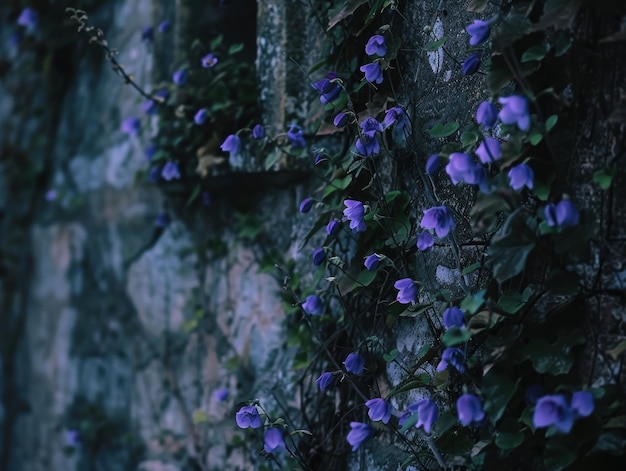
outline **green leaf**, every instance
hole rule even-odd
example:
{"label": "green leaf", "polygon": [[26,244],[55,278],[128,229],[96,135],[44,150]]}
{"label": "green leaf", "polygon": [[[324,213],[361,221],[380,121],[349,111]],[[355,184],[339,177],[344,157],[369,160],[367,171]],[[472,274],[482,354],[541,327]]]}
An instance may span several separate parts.
{"label": "green leaf", "polygon": [[538,132],[534,131],[530,133],[529,139],[530,143],[534,146],[540,143],[543,139],[543,135]]}
{"label": "green leaf", "polygon": [[468,147],[474,144],[478,141],[479,137],[480,136],[476,133],[472,131],[466,131],[461,134],[461,142],[463,147]]}
{"label": "green leaf", "polygon": [[616,166],[613,166],[609,168],[604,168],[599,170],[594,173],[593,178],[594,183],[598,184],[602,190],[606,190],[610,188],[612,184],[612,181],[616,174],[617,170]]}
{"label": "green leaf", "polygon": [[400,317],[416,317],[421,314],[425,312],[432,307],[432,303],[418,303],[413,305],[409,305],[400,315]]}
{"label": "green leaf", "polygon": [[519,274],[524,270],[528,256],[535,246],[535,227],[533,227],[536,223],[533,219],[528,217],[527,211],[523,208],[519,208],[509,215],[503,225],[493,237],[488,249],[488,253],[492,261],[494,277],[501,283]]}
{"label": "green leaf", "polygon": [[278,161],[279,159],[279,152],[275,151],[273,151],[266,156],[263,166],[265,171],[267,171],[271,170]]}
{"label": "green leaf", "polygon": [[323,198],[325,198],[329,195],[336,191],[340,190],[344,190],[351,184],[353,177],[352,173],[342,178],[336,178],[332,180],[330,184],[326,185],[325,190],[324,188]]}
{"label": "green leaf", "polygon": [[428,131],[431,136],[437,138],[441,138],[449,136],[456,132],[459,128],[459,124],[456,122],[451,122],[444,124],[439,123],[434,126]]}
{"label": "green leaf", "polygon": [[485,410],[490,420],[495,424],[502,416],[510,400],[517,390],[518,383],[514,383],[497,368],[494,367],[484,376],[481,391],[485,399]]}
{"label": "green leaf", "polygon": [[566,468],[576,460],[577,456],[574,450],[564,446],[558,446],[549,441],[546,450],[544,461],[546,471],[560,471]]}
{"label": "green leaf", "polygon": [[484,303],[486,290],[481,290],[476,293],[472,295],[469,295],[462,300],[460,304],[460,308],[464,311],[470,314],[475,314],[480,308]]}
{"label": "green leaf", "polygon": [[525,51],[522,55],[521,60],[522,63],[536,60],[540,61],[548,54],[549,48],[544,45],[539,46],[534,46]]}
{"label": "green leaf", "polygon": [[556,115],[552,115],[547,118],[545,125],[546,132],[548,132],[555,126],[558,121],[558,116]]}
{"label": "green leaf", "polygon": [[611,350],[607,350],[606,353],[608,354],[615,360],[624,352],[626,351],[626,340],[623,340],[613,348]]}
{"label": "green leaf", "polygon": [[496,446],[501,449],[513,449],[517,447],[523,443],[524,439],[524,434],[521,432],[514,432],[516,433],[508,432],[498,432],[495,439]]}
{"label": "green leaf", "polygon": [[447,41],[447,37],[444,36],[438,40],[429,42],[424,46],[424,50],[431,52],[435,51],[441,48],[445,43]]}
{"label": "green leaf", "polygon": [[400,430],[400,433],[404,434],[415,426],[419,419],[417,414],[415,413],[410,415],[405,419],[405,420]]}
{"label": "green leaf", "polygon": [[393,349],[391,352],[383,354],[383,359],[388,363],[393,361],[397,358],[399,354],[399,350],[397,349]]}
{"label": "green leaf", "polygon": [[197,409],[193,411],[192,418],[193,424],[196,425],[203,423],[208,421],[208,416],[204,411],[200,409]]}
{"label": "green leaf", "polygon": [[429,380],[429,376],[426,374],[422,374],[416,376],[412,375],[408,377],[401,381],[398,385],[393,388],[387,396],[387,400],[388,399],[396,395],[404,392],[411,391],[417,389],[426,387],[430,387]]}
{"label": "green leaf", "polygon": [[229,50],[228,48],[228,53],[229,55],[233,55],[237,53],[242,51],[244,49],[244,45],[242,43],[238,43],[230,46]]}
{"label": "green leaf", "polygon": [[455,426],[458,422],[458,418],[456,413],[452,410],[448,410],[442,414],[435,423],[433,429],[436,435],[440,436],[444,434]]}
{"label": "green leaf", "polygon": [[478,269],[482,266],[482,263],[481,262],[477,262],[470,265],[462,270],[462,275],[466,275]]}
{"label": "green leaf", "polygon": [[573,358],[569,351],[569,348],[565,348],[557,342],[557,344],[550,344],[544,339],[533,339],[529,344],[525,346],[522,352],[522,359],[531,361],[535,370],[539,373],[544,374],[559,375],[566,374],[570,371],[573,364]]}
{"label": "green leaf", "polygon": [[455,327],[451,327],[442,335],[441,340],[446,347],[450,347],[458,345],[467,342],[471,338],[471,334],[469,330],[465,328]]}
{"label": "green leaf", "polygon": [[506,312],[510,314],[514,314],[520,310],[525,304],[525,301],[522,300],[522,295],[518,291],[514,290],[509,290],[502,294],[502,295],[498,301],[498,305]]}
{"label": "green leaf", "polygon": [[327,30],[329,30],[340,22],[345,19],[351,15],[361,6],[369,2],[367,0],[349,0],[340,3],[334,8],[329,12],[329,22]]}

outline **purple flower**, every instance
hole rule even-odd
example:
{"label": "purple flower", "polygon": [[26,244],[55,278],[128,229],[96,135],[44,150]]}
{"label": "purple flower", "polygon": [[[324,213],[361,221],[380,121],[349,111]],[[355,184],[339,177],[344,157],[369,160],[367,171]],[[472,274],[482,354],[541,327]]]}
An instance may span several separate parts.
{"label": "purple flower", "polygon": [[164,33],[168,32],[171,28],[171,21],[167,20],[163,20],[158,26],[158,30],[160,33]]}
{"label": "purple flower", "polygon": [[452,327],[464,327],[464,314],[462,310],[457,307],[450,307],[445,310],[443,314],[443,323],[445,328],[449,329]]}
{"label": "purple flower", "polygon": [[352,352],[348,355],[343,363],[345,367],[346,371],[352,373],[356,375],[362,375],[364,370],[365,360],[363,356],[357,353]]}
{"label": "purple flower", "polygon": [[257,140],[263,139],[265,136],[265,130],[262,124],[257,124],[253,127],[252,132],[252,137]]}
{"label": "purple flower", "polygon": [[445,206],[438,206],[440,207],[435,207],[425,210],[420,225],[423,229],[434,229],[438,237],[442,238],[448,235],[451,229],[455,227],[455,224],[449,209]]}
{"label": "purple flower", "polygon": [[156,227],[163,228],[167,227],[170,224],[171,220],[170,216],[166,213],[159,213],[156,218],[154,224]]}
{"label": "purple flower", "polygon": [[201,108],[203,109],[198,110],[195,115],[194,118],[194,122],[198,125],[202,125],[207,120],[208,116],[208,112],[205,108]]}
{"label": "purple flower", "polygon": [[225,140],[220,147],[222,151],[229,152],[230,155],[237,154],[239,151],[241,143],[241,139],[235,134],[230,134]]}
{"label": "purple flower", "polygon": [[147,161],[151,162],[158,150],[158,147],[153,143],[149,145],[144,149],[144,154]]}
{"label": "purple flower", "polygon": [[386,113],[383,121],[383,125],[385,129],[394,124],[397,129],[402,129],[410,127],[410,123],[408,117],[406,113],[402,108],[398,107],[394,107],[389,109]]}
{"label": "purple flower", "polygon": [[164,180],[169,181],[175,179],[179,179],[181,176],[179,169],[176,163],[172,162],[173,161],[168,161],[163,167],[161,171],[161,176]]}
{"label": "purple flower", "polygon": [[254,429],[262,427],[262,421],[257,409],[254,405],[240,407],[242,408],[236,413],[236,422],[239,427],[243,429],[250,427]]}
{"label": "purple flower", "polygon": [[319,247],[315,249],[314,249],[312,253],[312,259],[314,266],[318,266],[323,263],[326,258],[326,254],[323,248]]}
{"label": "purple flower", "polygon": [[364,441],[368,439],[372,432],[372,428],[367,424],[359,422],[351,422],[350,424],[351,430],[348,434],[346,438],[348,442],[352,447],[352,451],[356,451]]}
{"label": "purple flower", "polygon": [[335,117],[333,120],[333,125],[334,123],[335,127],[340,128],[344,127],[348,122],[350,117],[349,116],[346,112],[339,112]]}
{"label": "purple flower", "polygon": [[485,21],[479,20],[474,20],[474,22],[466,27],[466,31],[471,35],[469,42],[470,46],[476,46],[482,43],[489,37],[490,31],[489,23]]}
{"label": "purple flower", "polygon": [[391,405],[381,398],[375,398],[367,401],[365,405],[369,408],[368,415],[372,421],[381,421],[386,425],[389,421],[392,413],[392,409]]}
{"label": "purple flower", "polygon": [[579,221],[579,214],[578,210],[572,201],[568,199],[564,199],[556,204],[548,203],[544,209],[544,213],[548,226],[552,227],[556,226],[563,228],[572,227],[578,225]]}
{"label": "purple flower", "polygon": [[530,129],[530,117],[527,98],[517,95],[512,95],[507,97],[500,97],[498,100],[503,106],[498,116],[503,123],[509,125],[515,123],[520,130],[527,131]]}
{"label": "purple flower", "polygon": [[485,101],[480,103],[477,109],[476,116],[476,120],[478,124],[482,124],[485,128],[489,129],[495,125],[498,115],[498,111],[495,105],[489,102]]}
{"label": "purple flower", "polygon": [[310,315],[323,315],[323,306],[322,301],[320,297],[316,295],[309,295],[306,299],[302,306],[303,310]]}
{"label": "purple flower", "polygon": [[399,280],[394,283],[394,287],[399,291],[397,295],[397,299],[400,304],[408,304],[416,301],[418,293],[417,286],[413,280],[409,278],[405,278]]}
{"label": "purple flower", "polygon": [[350,222],[349,228],[354,232],[360,232],[365,231],[367,227],[364,218],[364,206],[360,201],[345,199],[344,204],[346,207],[343,212],[344,215]]}
{"label": "purple flower", "polygon": [[341,227],[341,223],[338,219],[334,219],[330,221],[329,222],[326,227],[326,231],[328,236],[332,236],[338,232]]}
{"label": "purple flower", "polygon": [[474,395],[470,394],[464,394],[458,398],[456,404],[459,422],[464,426],[468,426],[473,423],[478,424],[486,417],[480,399]]}
{"label": "purple flower", "polygon": [[141,124],[140,120],[136,117],[129,117],[124,120],[121,125],[121,130],[125,133],[130,136],[135,136],[139,134],[141,130]]}
{"label": "purple flower", "polygon": [[381,35],[373,35],[368,41],[365,47],[366,54],[370,56],[377,55],[381,57],[385,55],[387,51],[387,47],[385,43],[385,38]]}
{"label": "purple flower", "polygon": [[509,170],[508,175],[510,182],[510,187],[519,192],[525,185],[528,189],[532,189],[534,185],[534,173],[531,167],[524,163],[523,163],[513,167]]}
{"label": "purple flower", "polygon": [[57,190],[53,189],[49,189],[45,194],[45,200],[49,202],[52,202],[56,200],[58,196],[58,194]]}
{"label": "purple flower", "polygon": [[463,373],[465,370],[465,354],[460,348],[456,347],[451,347],[445,349],[442,354],[442,358],[441,362],[437,365],[436,371],[442,371],[448,367],[448,365],[452,365],[459,373]]}
{"label": "purple flower", "polygon": [[180,86],[184,85],[187,81],[188,77],[188,75],[187,71],[183,69],[178,69],[173,75],[172,79],[175,84]]}
{"label": "purple flower", "polygon": [[309,212],[313,206],[315,202],[312,197],[305,197],[307,198],[303,199],[299,206],[299,211],[304,214]]}
{"label": "purple flower", "polygon": [[363,156],[367,157],[378,154],[380,150],[380,145],[376,137],[371,137],[365,134],[358,138],[355,145],[358,152]]}
{"label": "purple flower", "polygon": [[314,161],[314,165],[318,165],[321,162],[327,160],[322,152],[318,152],[315,156]]}
{"label": "purple flower", "polygon": [[480,65],[481,61],[481,52],[474,52],[461,64],[463,75],[466,76],[474,74],[478,69]]}
{"label": "purple flower", "polygon": [[208,53],[207,55],[203,56],[201,60],[201,64],[203,68],[211,68],[215,66],[218,62],[218,58],[212,53]]}
{"label": "purple flower", "polygon": [[341,88],[339,84],[333,80],[337,78],[337,75],[331,72],[327,76],[327,77],[319,80],[312,85],[320,94],[320,102],[323,104],[331,103],[339,97],[341,90]]}
{"label": "purple flower", "polygon": [[560,431],[564,433],[570,433],[574,420],[574,414],[570,408],[566,397],[562,395],[547,395],[538,399],[533,416],[533,423],[536,428],[543,428],[551,426],[555,426]]}
{"label": "purple flower", "polygon": [[276,427],[271,427],[266,430],[264,436],[264,449],[266,453],[273,453],[282,452],[286,450],[286,446],[283,437],[283,433],[281,429]]}
{"label": "purple flower", "polygon": [[152,26],[148,26],[143,29],[141,35],[141,40],[144,41],[148,42],[152,42],[154,38],[154,30]]}
{"label": "purple flower", "polygon": [[213,397],[216,401],[221,402],[225,402],[229,397],[230,392],[228,388],[219,388],[213,392]]}
{"label": "purple flower", "polygon": [[141,108],[144,113],[148,115],[152,115],[156,113],[158,109],[158,103],[151,99],[147,100],[142,103]]}
{"label": "purple flower", "polygon": [[374,63],[367,64],[360,67],[360,71],[364,72],[366,80],[371,83],[375,83],[380,84],[383,80],[383,75],[382,70],[380,66],[377,62],[372,62]]}
{"label": "purple flower", "polygon": [[379,266],[383,257],[375,253],[373,253],[365,258],[364,265],[368,270],[376,270]]}
{"label": "purple flower", "polygon": [[38,20],[38,15],[37,11],[31,8],[25,7],[21,12],[17,20],[17,24],[26,28],[27,31],[31,32],[35,30],[37,26]]}
{"label": "purple flower", "polygon": [[433,154],[428,158],[425,169],[427,174],[432,175],[433,175],[439,170],[441,163],[441,159],[438,154]]}
{"label": "purple flower", "polygon": [[421,251],[426,251],[434,245],[434,237],[428,232],[423,232],[417,235],[417,248]]}
{"label": "purple flower", "polygon": [[66,445],[73,448],[77,447],[81,445],[81,439],[80,432],[76,430],[67,430],[65,436]]}
{"label": "purple flower", "polygon": [[287,136],[291,145],[294,147],[306,147],[306,142],[304,136],[303,130],[301,126],[293,124],[288,127]]}
{"label": "purple flower", "polygon": [[378,122],[375,118],[369,117],[359,124],[363,134],[369,137],[374,137],[377,132],[383,132],[383,127],[380,122]]}
{"label": "purple flower", "polygon": [[463,182],[469,184],[477,184],[482,186],[486,181],[486,173],[484,168],[474,162],[468,154],[457,152],[450,154],[449,161],[445,168],[446,172],[450,177],[454,185]]}
{"label": "purple flower", "polygon": [[435,402],[427,398],[419,401],[408,406],[408,411],[412,414],[416,412],[418,417],[418,420],[415,426],[417,428],[422,427],[427,434],[430,434],[432,426],[438,417],[438,408]]}
{"label": "purple flower", "polygon": [[318,384],[320,391],[325,391],[334,385],[335,377],[335,375],[331,372],[324,372],[315,380]]}
{"label": "purple flower", "polygon": [[580,391],[573,394],[571,403],[571,407],[576,417],[587,417],[593,412],[594,408],[594,401],[593,396],[590,392],[586,391]]}
{"label": "purple flower", "polygon": [[152,167],[150,170],[149,177],[150,181],[154,182],[158,182],[160,178],[160,172],[159,167]]}
{"label": "purple flower", "polygon": [[475,152],[479,159],[482,163],[487,164],[493,162],[497,160],[501,157],[501,148],[500,143],[497,139],[490,137],[486,137],[481,143],[478,147]]}

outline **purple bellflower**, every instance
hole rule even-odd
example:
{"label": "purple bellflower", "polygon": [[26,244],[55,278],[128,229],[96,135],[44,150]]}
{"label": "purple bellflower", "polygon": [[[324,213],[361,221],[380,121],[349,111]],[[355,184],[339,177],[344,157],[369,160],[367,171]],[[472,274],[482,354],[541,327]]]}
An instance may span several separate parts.
{"label": "purple bellflower", "polygon": [[81,439],[80,432],[77,430],[67,430],[65,436],[65,441],[67,446],[72,448],[76,448],[80,446],[81,444]]}
{"label": "purple bellflower", "polygon": [[427,174],[432,175],[434,175],[439,169],[441,165],[441,159],[438,154],[433,154],[427,160],[425,169]]}
{"label": "purple bellflower", "polygon": [[154,29],[151,25],[142,29],[141,38],[142,41],[146,41],[148,43],[152,42],[154,38]]}
{"label": "purple bellflower", "polygon": [[410,127],[410,123],[407,115],[405,111],[400,107],[395,107],[388,109],[383,120],[383,126],[385,130],[393,124],[398,129],[405,129]]}
{"label": "purple bellflower", "polygon": [[296,124],[291,124],[288,128],[287,132],[287,136],[292,147],[306,147],[306,142],[303,131],[302,127]]}
{"label": "purple bellflower", "polygon": [[486,137],[479,145],[475,152],[479,159],[483,164],[488,164],[497,160],[501,157],[501,147],[500,143],[497,139],[490,137]]}
{"label": "purple bellflower", "polygon": [[522,190],[524,186],[531,190],[534,186],[534,173],[531,167],[525,163],[523,163],[511,168],[508,173],[511,188],[517,191]]}
{"label": "purple bellflower", "polygon": [[123,132],[130,136],[136,136],[140,133],[141,129],[141,121],[136,117],[128,117],[122,122],[121,127],[122,132]]}
{"label": "purple bellflower", "polygon": [[481,52],[473,52],[461,65],[464,76],[472,75],[477,72],[479,67],[481,63],[481,56],[482,56]]}
{"label": "purple bellflower", "polygon": [[211,68],[215,66],[218,62],[218,58],[212,53],[207,54],[201,58],[201,64],[203,68]]}
{"label": "purple bellflower", "polygon": [[319,80],[312,85],[318,92],[320,95],[320,103],[325,104],[330,103],[336,100],[339,96],[341,91],[341,87],[338,83],[333,81],[335,79],[339,77],[333,72],[329,72],[327,77]]}
{"label": "purple bellflower", "polygon": [[175,84],[180,86],[184,85],[187,81],[188,77],[188,72],[184,69],[178,69],[173,75],[172,79]]}
{"label": "purple bellflower", "polygon": [[364,370],[365,360],[363,356],[357,353],[352,352],[348,355],[343,363],[345,367],[346,371],[352,373],[356,375],[362,375]]}
{"label": "purple bellflower", "polygon": [[452,327],[464,327],[464,312],[459,308],[454,306],[446,309],[443,313],[443,324],[446,329],[450,329]]}
{"label": "purple bellflower", "polygon": [[431,233],[427,232],[421,232],[417,237],[417,248],[421,251],[425,251],[431,248],[434,244],[434,238]]}
{"label": "purple bellflower", "polygon": [[481,124],[488,129],[494,126],[497,120],[498,115],[498,111],[495,105],[489,102],[485,101],[480,103],[477,109],[476,114],[476,120],[479,125]]}
{"label": "purple bellflower", "polygon": [[224,402],[228,400],[230,393],[228,388],[219,388],[213,392],[213,399],[219,402]]}
{"label": "purple bellflower", "polygon": [[385,56],[387,49],[384,36],[380,35],[373,35],[368,41],[365,47],[366,54],[370,56],[377,55],[381,57]]}
{"label": "purple bellflower", "polygon": [[414,281],[410,278],[405,278],[399,280],[394,283],[394,287],[399,291],[397,295],[397,301],[401,304],[407,304],[412,303],[416,301],[418,295],[418,291],[417,286]]}
{"label": "purple bellflower", "polygon": [[374,63],[367,64],[360,67],[360,71],[364,72],[366,80],[371,83],[381,84],[383,80],[383,72],[378,62],[372,62]]}
{"label": "purple bellflower", "polygon": [[335,381],[335,375],[331,372],[324,372],[315,380],[317,383],[320,391],[325,391],[333,386]]}
{"label": "purple bellflower", "polygon": [[474,20],[474,22],[466,27],[466,31],[471,35],[469,42],[470,46],[476,46],[484,42],[488,38],[490,34],[490,30],[489,23],[485,21],[479,20]]}
{"label": "purple bellflower", "polygon": [[579,211],[572,201],[568,199],[564,199],[556,204],[548,203],[544,209],[544,213],[548,226],[553,227],[557,226],[561,228],[573,227],[579,224]]}
{"label": "purple bellflower", "polygon": [[309,212],[313,206],[315,202],[312,197],[307,197],[302,200],[302,201],[299,206],[299,209],[300,213],[304,214]]}
{"label": "purple bellflower", "polygon": [[318,266],[322,264],[326,258],[326,254],[323,248],[321,247],[320,247],[313,249],[312,256],[313,265]]}
{"label": "purple bellflower", "polygon": [[408,411],[412,414],[417,412],[418,420],[415,426],[416,428],[423,427],[425,433],[430,434],[433,424],[437,420],[439,411],[435,402],[427,398],[419,401],[408,406]]}
{"label": "purple bellflower", "polygon": [[458,398],[456,404],[459,422],[464,426],[468,426],[473,423],[475,424],[479,424],[485,419],[485,413],[479,398],[472,394],[464,394]]}
{"label": "purple bellflower", "polygon": [[452,365],[459,373],[463,373],[465,370],[465,354],[460,348],[456,347],[451,347],[445,349],[442,354],[442,359],[438,365],[435,371],[442,371],[450,365]]}
{"label": "purple bellflower", "polygon": [[573,394],[571,403],[571,407],[576,417],[587,417],[593,412],[594,408],[594,401],[593,396],[590,392],[586,391],[578,391]]}
{"label": "purple bellflower", "polygon": [[380,145],[376,137],[371,137],[363,133],[363,135],[357,139],[355,144],[356,148],[360,155],[367,157],[378,154],[380,151]]}
{"label": "purple bellflower", "polygon": [[336,234],[339,230],[341,227],[341,223],[338,219],[334,219],[330,221],[329,222],[326,227],[326,232],[328,236],[332,236]]}
{"label": "purple bellflower", "polygon": [[338,128],[341,128],[348,124],[350,117],[346,112],[340,112],[334,117],[333,122],[334,126]]}
{"label": "purple bellflower", "polygon": [[158,31],[163,34],[168,32],[171,28],[172,23],[168,20],[163,20],[158,26]]}
{"label": "purple bellflower", "polygon": [[445,205],[424,210],[424,215],[420,222],[420,226],[425,229],[434,229],[438,237],[442,238],[447,236],[451,229],[455,227],[455,224],[450,211]]}
{"label": "purple bellflower", "polygon": [[203,109],[198,110],[194,116],[194,122],[198,125],[202,125],[207,120],[208,116],[208,112],[205,108],[201,108]]}
{"label": "purple bellflower", "polygon": [[370,137],[374,137],[377,132],[382,132],[383,128],[382,124],[372,117],[369,117],[363,121],[359,125],[363,135]]}
{"label": "purple bellflower", "polygon": [[364,208],[363,204],[359,201],[347,199],[343,201],[346,208],[343,212],[344,215],[350,222],[349,228],[354,232],[361,232],[366,230],[367,228],[366,224],[364,220]]}
{"label": "purple bellflower", "polygon": [[257,124],[253,127],[252,131],[252,135],[253,139],[259,140],[264,138],[265,136],[265,130],[262,124]]}
{"label": "purple bellflower", "polygon": [[253,404],[249,406],[243,406],[236,414],[236,422],[239,427],[243,429],[248,428],[252,428],[254,429],[262,427],[262,421],[257,409]]}
{"label": "purple bellflower", "polygon": [[169,181],[180,178],[181,176],[179,168],[177,164],[169,160],[163,167],[161,171],[161,176],[164,180]]}
{"label": "purple bellflower", "polygon": [[276,427],[271,427],[266,430],[264,436],[264,449],[266,453],[276,453],[285,451],[286,447],[283,436],[283,432],[280,428]]}
{"label": "purple bellflower", "polygon": [[163,228],[167,227],[170,224],[171,220],[169,214],[165,213],[159,213],[155,219],[154,224],[156,227]]}
{"label": "purple bellflower", "polygon": [[240,148],[241,142],[240,138],[235,134],[230,134],[225,140],[220,147],[222,151],[229,152],[230,155],[237,154]]}
{"label": "purple bellflower", "polygon": [[574,420],[574,414],[571,409],[565,396],[561,395],[547,395],[538,399],[533,416],[533,423],[536,428],[543,428],[553,426],[563,433],[570,433]]}
{"label": "purple bellflower", "polygon": [[368,439],[372,433],[372,429],[370,425],[364,423],[358,422],[351,422],[350,424],[351,430],[348,434],[346,438],[348,442],[352,447],[352,451],[356,451],[364,441]]}
{"label": "purple bellflower", "polygon": [[36,29],[38,22],[38,12],[32,8],[26,6],[21,12],[17,20],[17,24],[24,27],[28,32],[32,32]]}
{"label": "purple bellflower", "polygon": [[310,315],[323,315],[323,305],[322,301],[320,297],[316,295],[309,295],[306,299],[302,306],[303,310]]}
{"label": "purple bellflower", "polygon": [[506,97],[500,97],[498,100],[503,106],[498,115],[502,123],[509,125],[516,124],[519,129],[523,131],[528,131],[530,128],[530,116],[528,102],[525,97],[518,95],[513,95]]}
{"label": "purple bellflower", "polygon": [[479,185],[482,191],[487,183],[487,177],[485,169],[480,165],[475,163],[467,153],[455,152],[450,154],[449,161],[445,169],[447,174],[450,176],[452,183],[456,185],[461,182],[474,185]]}
{"label": "purple bellflower", "polygon": [[386,425],[389,421],[392,413],[392,409],[391,405],[381,398],[375,398],[367,401],[365,405],[369,408],[368,415],[372,421],[381,421]]}
{"label": "purple bellflower", "polygon": [[379,266],[383,258],[383,257],[375,253],[373,253],[365,258],[364,262],[364,266],[369,270],[376,270]]}

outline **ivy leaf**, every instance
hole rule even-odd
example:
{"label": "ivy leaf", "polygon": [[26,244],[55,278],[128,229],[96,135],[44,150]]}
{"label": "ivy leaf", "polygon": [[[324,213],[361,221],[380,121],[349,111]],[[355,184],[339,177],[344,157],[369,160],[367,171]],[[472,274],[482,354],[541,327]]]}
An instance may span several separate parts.
{"label": "ivy leaf", "polygon": [[486,290],[483,289],[474,294],[465,297],[460,304],[460,308],[464,311],[470,314],[475,314],[478,310],[483,305],[485,300],[484,295],[485,297]]}
{"label": "ivy leaf", "polygon": [[539,61],[545,58],[545,57],[549,51],[549,47],[545,45],[539,46],[533,46],[527,50],[522,54],[521,61],[522,63],[536,60]]}
{"label": "ivy leaf", "polygon": [[548,117],[545,123],[545,126],[546,132],[549,132],[556,124],[558,120],[558,116],[556,115],[552,115]]}
{"label": "ivy leaf", "polygon": [[484,376],[481,391],[485,398],[485,409],[491,421],[495,424],[502,416],[508,403],[515,393],[517,389],[519,381],[514,383],[496,368],[493,368]]}
{"label": "ivy leaf", "polygon": [[447,347],[451,347],[467,342],[471,338],[471,334],[469,330],[465,328],[456,327],[452,327],[444,333],[441,338],[442,343]]}
{"label": "ivy leaf", "polygon": [[524,439],[524,434],[521,432],[499,432],[496,436],[495,444],[501,449],[513,449],[517,447],[523,443]]}
{"label": "ivy leaf", "polygon": [[574,361],[568,347],[565,347],[558,342],[555,344],[550,344],[544,339],[535,339],[528,344],[522,351],[522,359],[531,361],[535,370],[539,373],[544,374],[548,373],[555,376],[568,373],[570,371]]}
{"label": "ivy leaf", "polygon": [[611,166],[613,167],[601,169],[595,172],[593,176],[593,181],[600,186],[601,189],[606,190],[611,187],[612,181],[616,174],[617,170],[615,166]]}
{"label": "ivy leaf", "polygon": [[229,50],[228,48],[228,53],[229,55],[233,55],[237,53],[242,51],[244,49],[244,45],[242,43],[238,43],[230,46]]}
{"label": "ivy leaf", "polygon": [[502,308],[506,312],[510,314],[514,314],[520,310],[525,304],[525,301],[523,301],[522,296],[518,291],[514,290],[509,290],[502,294],[502,295],[498,301],[498,306]]}
{"label": "ivy leaf", "polygon": [[437,138],[441,138],[449,136],[456,132],[459,128],[459,123],[455,122],[452,122],[444,124],[439,123],[434,126],[428,131],[431,136]]}
{"label": "ivy leaf", "polygon": [[435,41],[432,41],[428,43],[424,46],[424,50],[431,52],[435,51],[442,47],[445,43],[447,41],[447,37],[443,37]]}
{"label": "ivy leaf", "polygon": [[383,354],[383,359],[388,363],[393,361],[397,358],[399,354],[399,350],[397,349],[393,349],[391,352]]}
{"label": "ivy leaf", "polygon": [[493,237],[488,249],[488,253],[492,261],[494,278],[500,283],[517,275],[524,270],[528,256],[535,246],[535,230],[536,222],[532,219],[528,217],[527,211],[523,208],[518,208],[512,213],[507,218],[503,225]]}

